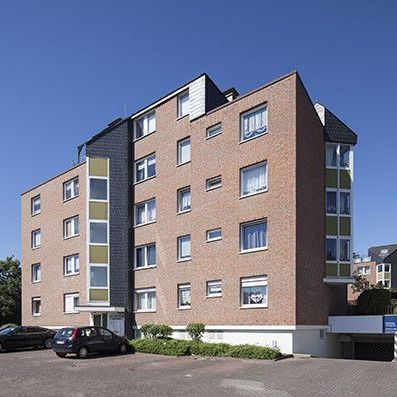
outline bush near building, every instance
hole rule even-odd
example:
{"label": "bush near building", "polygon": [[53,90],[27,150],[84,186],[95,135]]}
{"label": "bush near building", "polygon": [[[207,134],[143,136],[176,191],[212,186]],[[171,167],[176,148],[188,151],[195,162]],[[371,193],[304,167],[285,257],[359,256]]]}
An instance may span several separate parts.
{"label": "bush near building", "polygon": [[386,289],[376,288],[364,290],[360,295],[357,300],[357,314],[362,315],[380,315],[387,314],[387,310],[391,303],[391,298],[390,291]]}

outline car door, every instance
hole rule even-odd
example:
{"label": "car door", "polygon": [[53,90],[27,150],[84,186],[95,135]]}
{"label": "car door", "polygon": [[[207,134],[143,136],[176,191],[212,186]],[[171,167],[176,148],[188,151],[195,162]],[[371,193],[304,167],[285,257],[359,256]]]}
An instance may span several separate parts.
{"label": "car door", "polygon": [[118,339],[115,334],[114,334],[110,331],[107,329],[103,328],[99,328],[98,330],[101,337],[104,343],[104,352],[113,352],[117,350],[118,346]]}
{"label": "car door", "polygon": [[13,330],[11,334],[7,335],[7,337],[5,341],[5,347],[9,349],[11,349],[25,347],[27,332],[26,327],[17,327],[17,328]]}
{"label": "car door", "polygon": [[84,333],[90,352],[101,353],[106,352],[104,344],[105,345],[104,341],[95,327],[87,327],[85,328],[84,329]]}

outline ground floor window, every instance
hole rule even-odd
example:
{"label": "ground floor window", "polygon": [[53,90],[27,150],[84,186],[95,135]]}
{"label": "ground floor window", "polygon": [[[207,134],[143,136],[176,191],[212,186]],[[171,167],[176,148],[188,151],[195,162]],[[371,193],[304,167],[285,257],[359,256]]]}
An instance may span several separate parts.
{"label": "ground floor window", "polygon": [[41,298],[39,297],[33,297],[32,300],[32,315],[37,316],[41,315]]}
{"label": "ground floor window", "polygon": [[191,285],[189,284],[180,284],[182,285],[178,285],[178,307],[181,309],[187,309],[191,307]]}
{"label": "ground floor window", "polygon": [[156,289],[154,288],[147,288],[149,289],[144,289],[136,290],[135,293],[135,310],[144,312],[151,311],[155,311],[156,309]]}
{"label": "ground floor window", "polygon": [[267,307],[267,276],[259,276],[255,277],[243,278],[241,280],[241,307]]}
{"label": "ground floor window", "polygon": [[70,293],[68,294],[64,294],[64,312],[67,313],[77,313],[76,307],[79,306],[79,294],[77,293]]}

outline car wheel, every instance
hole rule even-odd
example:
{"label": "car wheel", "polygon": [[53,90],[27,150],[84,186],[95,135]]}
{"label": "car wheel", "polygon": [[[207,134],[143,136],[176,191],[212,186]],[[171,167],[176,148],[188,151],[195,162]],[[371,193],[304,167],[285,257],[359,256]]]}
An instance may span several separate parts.
{"label": "car wheel", "polygon": [[47,349],[51,349],[53,346],[53,342],[51,338],[47,338],[44,343],[45,348]]}
{"label": "car wheel", "polygon": [[128,350],[128,345],[126,343],[122,343],[119,347],[119,353],[122,354],[126,354]]}
{"label": "car wheel", "polygon": [[84,359],[88,357],[89,353],[88,348],[84,346],[85,347],[81,347],[77,352],[77,357],[81,359]]}
{"label": "car wheel", "polygon": [[57,356],[61,358],[65,358],[66,356],[66,354],[64,353],[56,353]]}

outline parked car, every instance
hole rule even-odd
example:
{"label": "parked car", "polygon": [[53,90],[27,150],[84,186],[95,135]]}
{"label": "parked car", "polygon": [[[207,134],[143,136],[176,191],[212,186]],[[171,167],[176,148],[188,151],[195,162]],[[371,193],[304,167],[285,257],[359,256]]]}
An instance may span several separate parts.
{"label": "parked car", "polygon": [[49,349],[53,347],[53,338],[57,332],[43,327],[18,326],[16,327],[12,327],[4,328],[0,330],[0,352],[4,350],[31,347],[33,348],[42,347]]}
{"label": "parked car", "polygon": [[128,341],[125,337],[121,337],[106,328],[93,326],[88,326],[84,327],[70,327],[59,330],[54,339],[53,349],[57,356],[63,358],[70,353],[75,354],[80,358],[87,358],[92,353],[113,353],[117,352],[121,354],[127,353],[129,346]]}

